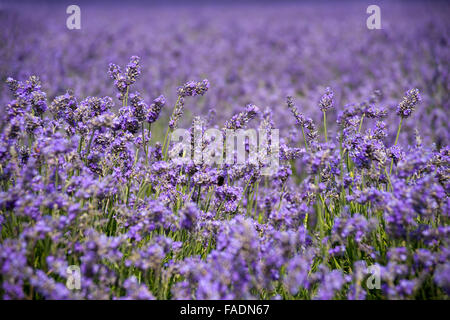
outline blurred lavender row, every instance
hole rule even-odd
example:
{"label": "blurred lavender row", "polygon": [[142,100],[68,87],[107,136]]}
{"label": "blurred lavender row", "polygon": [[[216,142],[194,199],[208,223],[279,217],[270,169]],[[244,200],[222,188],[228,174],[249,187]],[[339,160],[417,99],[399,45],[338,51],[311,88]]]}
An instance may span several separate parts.
{"label": "blurred lavender row", "polygon": [[[203,113],[213,108],[218,108],[217,116],[223,121],[248,103],[279,110],[274,116],[287,124],[294,124],[287,113],[280,110],[287,95],[297,96],[298,104],[316,120],[321,120],[321,113],[317,111],[314,104],[328,85],[335,91],[337,106],[366,101],[375,89],[382,92],[381,104],[387,108],[394,108],[402,93],[412,87],[420,88],[424,102],[421,109],[406,126],[400,139],[405,141],[416,126],[423,135],[426,143],[448,144],[449,77],[448,73],[449,5],[443,2],[381,3],[382,30],[368,30],[366,26],[366,4],[355,2],[335,4],[331,2],[297,4],[287,3],[276,4],[208,5],[145,5],[138,3],[127,5],[100,3],[94,5],[81,2],[82,30],[67,30],[65,5],[44,3],[32,5],[5,5],[1,12],[1,55],[0,76],[4,82],[7,76],[23,79],[32,74],[39,75],[50,98],[63,93],[70,88],[83,97],[101,94],[114,95],[103,72],[111,60],[123,65],[133,53],[145,59],[141,82],[136,87],[147,101],[162,93],[166,96],[170,105],[175,104],[176,94],[172,89],[191,79],[208,78],[214,88],[194,110]],[[7,102],[7,93],[3,84],[0,88],[0,101]]]}

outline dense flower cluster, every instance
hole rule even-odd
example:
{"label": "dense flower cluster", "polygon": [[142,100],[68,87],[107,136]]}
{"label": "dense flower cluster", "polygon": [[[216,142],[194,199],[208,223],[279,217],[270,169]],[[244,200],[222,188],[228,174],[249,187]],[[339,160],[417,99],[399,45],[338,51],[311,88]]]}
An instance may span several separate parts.
{"label": "dense flower cluster", "polygon": [[[200,43],[186,55],[180,48],[189,48],[189,37],[175,29],[174,47],[155,40],[148,52],[163,57],[153,69],[144,69],[154,61],[145,54],[131,57],[125,68],[113,63],[103,65],[117,98],[99,84],[90,82],[100,90],[96,94],[65,79],[62,88],[53,88],[53,79],[42,83],[37,76],[12,75],[4,78],[9,92],[1,128],[0,151],[0,297],[4,299],[438,299],[450,295],[450,154],[447,119],[442,119],[446,105],[433,88],[445,90],[447,75],[441,71],[445,62],[442,48],[432,42],[434,29],[429,29],[423,45],[437,47],[431,71],[424,66],[422,81],[412,81],[408,66],[393,63],[404,54],[412,60],[420,49],[405,51],[400,33],[371,35],[367,41],[378,39],[383,45],[349,44],[354,53],[361,53],[353,59],[341,55],[326,62],[321,53],[335,47],[335,41],[318,33],[308,34],[309,26],[292,22],[288,13],[284,12],[287,22],[267,31],[251,18],[241,28],[250,34],[249,43],[237,41],[228,31],[207,28],[199,21],[190,27]],[[210,126],[223,131],[251,128],[281,128],[279,166],[271,176],[262,175],[258,165],[198,164],[191,159],[183,163],[167,156],[175,150],[169,134],[186,119],[192,132]],[[167,95],[165,80],[178,72],[165,59],[167,54],[175,61],[181,54],[184,66],[195,65],[196,58],[219,69],[210,80],[190,81],[181,86],[173,85]],[[353,66],[365,68],[365,55],[386,55],[386,37],[399,41],[393,49],[392,64],[358,74],[351,72]],[[225,55],[204,54],[199,47],[206,47],[217,42],[224,52],[232,45],[238,58],[231,60]],[[257,86],[247,83],[245,74],[258,66],[266,71]],[[80,268],[80,288],[70,289],[70,266]],[[324,81],[337,72],[344,78],[338,85],[330,80],[330,88],[313,83],[315,78]],[[303,56],[319,56],[309,64],[291,64],[304,44]],[[290,59],[275,62],[268,60],[265,50],[283,52]],[[144,90],[139,83],[147,81],[148,71],[162,78]],[[370,73],[382,80],[382,71],[393,77],[390,81],[380,80],[372,89]],[[225,13],[217,18],[233,27],[232,18]],[[415,128],[417,112],[425,128]],[[279,79],[266,70],[285,71]],[[306,73],[312,76],[307,84],[298,80]],[[251,58],[246,58],[253,46],[261,45]],[[69,50],[86,50],[75,41]],[[295,38],[294,33],[304,31],[306,40]],[[379,270],[379,279],[374,281],[371,270]],[[412,87],[402,99],[403,85]],[[99,47],[92,45],[90,54],[96,56]],[[223,32],[224,39],[218,42],[215,32]],[[258,108],[256,105],[274,104],[273,108]],[[130,51],[131,43],[117,51]],[[437,18],[434,28],[444,28]],[[415,45],[415,33],[407,34]],[[220,113],[221,109],[232,110],[233,114]],[[192,70],[191,76],[205,77]],[[332,35],[334,28],[324,25]],[[229,107],[239,102],[240,109]]]}

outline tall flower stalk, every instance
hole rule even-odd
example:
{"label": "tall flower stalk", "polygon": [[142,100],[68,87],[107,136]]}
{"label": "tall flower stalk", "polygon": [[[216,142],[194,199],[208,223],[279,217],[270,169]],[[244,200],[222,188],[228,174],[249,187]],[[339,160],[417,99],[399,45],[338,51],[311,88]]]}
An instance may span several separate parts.
{"label": "tall flower stalk", "polygon": [[327,121],[326,118],[326,112],[330,109],[334,107],[334,94],[331,88],[327,87],[325,93],[321,98],[319,102],[319,106],[323,114],[324,130],[325,142],[328,142]]}
{"label": "tall flower stalk", "polygon": [[[398,127],[394,145],[395,146],[397,145],[403,121],[403,119],[410,117],[415,108],[421,100],[418,88],[414,88],[407,91],[405,95],[400,103],[397,107],[397,115],[400,116],[400,121]],[[394,159],[391,160],[389,174],[393,173],[392,172],[393,164],[394,163]]]}

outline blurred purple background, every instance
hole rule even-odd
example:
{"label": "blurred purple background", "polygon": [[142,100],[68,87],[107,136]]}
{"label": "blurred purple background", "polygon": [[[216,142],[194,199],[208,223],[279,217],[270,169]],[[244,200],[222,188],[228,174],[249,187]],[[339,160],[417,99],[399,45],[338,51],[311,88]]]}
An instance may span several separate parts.
{"label": "blurred purple background", "polygon": [[[336,92],[337,112],[347,104],[365,101],[376,88],[383,92],[382,106],[394,109],[406,90],[415,87],[419,88],[424,100],[413,121],[408,121],[401,139],[413,138],[412,131],[417,126],[423,135],[441,145],[448,144],[449,78],[449,4],[445,2],[417,2],[411,1],[377,2],[381,9],[382,30],[369,30],[366,26],[367,6],[375,3],[367,1],[339,2],[316,1],[302,2],[286,1],[274,3],[267,1],[196,1],[188,4],[177,2],[145,2],[76,1],[81,9],[81,30],[69,30],[66,25],[68,1],[3,2],[0,6],[0,44],[0,100],[3,106],[11,98],[4,82],[8,75],[21,80],[32,74],[40,76],[49,100],[71,88],[80,99],[94,95],[114,95],[114,88],[107,74],[108,63],[112,62],[124,65],[132,54],[142,57],[142,74],[135,87],[148,102],[163,93],[168,99],[168,104],[173,105],[176,98],[176,87],[189,80],[209,79],[211,87],[207,95],[189,108],[185,121],[190,122],[193,114],[204,114],[211,108],[216,108],[219,120],[224,120],[250,102],[263,108],[268,107],[274,110],[277,124],[287,130],[293,122],[285,106],[285,95],[292,94],[305,113],[316,119],[321,117],[316,103],[328,85]],[[389,127],[395,131],[397,118],[393,117],[395,124]],[[332,121],[337,115],[330,115]]]}

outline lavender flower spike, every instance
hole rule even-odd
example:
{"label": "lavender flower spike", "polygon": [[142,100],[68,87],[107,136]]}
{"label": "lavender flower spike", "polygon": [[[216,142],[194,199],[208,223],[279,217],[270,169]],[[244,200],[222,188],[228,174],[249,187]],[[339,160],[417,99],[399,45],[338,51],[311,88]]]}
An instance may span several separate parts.
{"label": "lavender flower spike", "polygon": [[415,108],[421,100],[421,99],[418,88],[414,88],[407,91],[403,99],[397,107],[397,115],[401,116],[403,118],[408,118],[412,113],[415,109]]}
{"label": "lavender flower spike", "polygon": [[322,96],[319,102],[319,106],[323,113],[330,109],[334,107],[334,94],[331,88],[327,87],[326,90],[325,94]]}

